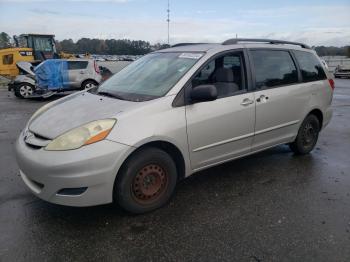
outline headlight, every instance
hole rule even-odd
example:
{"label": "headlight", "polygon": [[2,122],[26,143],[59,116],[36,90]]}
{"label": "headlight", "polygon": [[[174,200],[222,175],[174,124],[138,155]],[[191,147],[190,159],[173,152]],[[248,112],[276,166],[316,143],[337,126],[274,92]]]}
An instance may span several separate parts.
{"label": "headlight", "polygon": [[91,144],[102,140],[106,138],[112,129],[117,120],[113,119],[105,119],[103,120],[99,120],[88,123],[80,127],[73,129],[62,135],[56,138],[48,144],[45,148],[45,150],[56,151],[77,149],[85,145]]}

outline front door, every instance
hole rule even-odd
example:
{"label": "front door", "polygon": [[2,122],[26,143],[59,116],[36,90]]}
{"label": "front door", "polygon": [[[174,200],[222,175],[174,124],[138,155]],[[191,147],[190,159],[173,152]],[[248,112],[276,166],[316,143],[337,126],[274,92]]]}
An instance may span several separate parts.
{"label": "front door", "polygon": [[214,101],[190,104],[186,106],[187,131],[190,156],[192,169],[196,170],[222,162],[232,159],[238,156],[246,154],[250,152],[254,133],[255,111],[255,100],[254,93],[248,93],[244,62],[244,57],[242,52],[233,52],[215,58],[207,63],[199,73],[192,80],[191,88],[204,84],[211,84],[216,86],[218,91],[218,98]]}

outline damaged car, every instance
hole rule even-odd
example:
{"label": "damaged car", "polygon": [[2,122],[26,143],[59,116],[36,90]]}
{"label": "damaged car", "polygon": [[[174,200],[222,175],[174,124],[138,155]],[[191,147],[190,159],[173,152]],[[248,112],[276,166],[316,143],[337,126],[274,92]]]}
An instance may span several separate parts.
{"label": "damaged car", "polygon": [[18,62],[17,65],[21,73],[12,81],[8,85],[8,90],[11,91],[13,90],[16,97],[23,98],[30,98],[41,97],[46,98],[59,92],[63,92],[75,90],[82,90],[96,87],[102,82],[102,76],[99,68],[95,60],[89,59],[74,59],[70,60],[56,59],[50,59],[41,63],[35,67],[29,62]]}

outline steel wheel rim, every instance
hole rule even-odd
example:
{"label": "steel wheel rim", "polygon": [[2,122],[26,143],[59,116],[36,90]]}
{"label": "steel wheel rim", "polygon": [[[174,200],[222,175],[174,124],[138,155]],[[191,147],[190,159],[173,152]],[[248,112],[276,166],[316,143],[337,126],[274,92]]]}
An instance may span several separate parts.
{"label": "steel wheel rim", "polygon": [[165,192],[168,185],[168,175],[164,168],[157,164],[148,164],[142,168],[138,171],[134,178],[131,186],[131,190],[133,197],[138,203],[143,204],[151,204],[162,196],[163,196]]}
{"label": "steel wheel rim", "polygon": [[312,123],[307,123],[304,128],[303,137],[302,142],[303,140],[303,144],[305,147],[313,145],[313,144],[315,140],[317,135],[316,128]]}
{"label": "steel wheel rim", "polygon": [[33,94],[33,90],[31,86],[25,85],[24,85],[20,87],[20,94],[24,97],[25,97],[29,96]]}

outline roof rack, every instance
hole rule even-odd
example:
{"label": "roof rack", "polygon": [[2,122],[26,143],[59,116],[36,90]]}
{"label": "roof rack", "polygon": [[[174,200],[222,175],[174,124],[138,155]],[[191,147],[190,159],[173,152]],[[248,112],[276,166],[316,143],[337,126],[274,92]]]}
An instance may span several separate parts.
{"label": "roof rack", "polygon": [[194,45],[209,44],[207,43],[180,43],[170,46],[173,47],[178,47],[183,46]]}
{"label": "roof rack", "polygon": [[307,45],[302,43],[296,42],[287,41],[281,40],[263,39],[258,39],[240,38],[233,38],[227,40],[222,43],[224,45],[231,45],[236,44],[240,42],[254,42],[263,43],[278,44],[282,44],[297,45],[302,47],[303,48],[308,49],[312,49]]}

